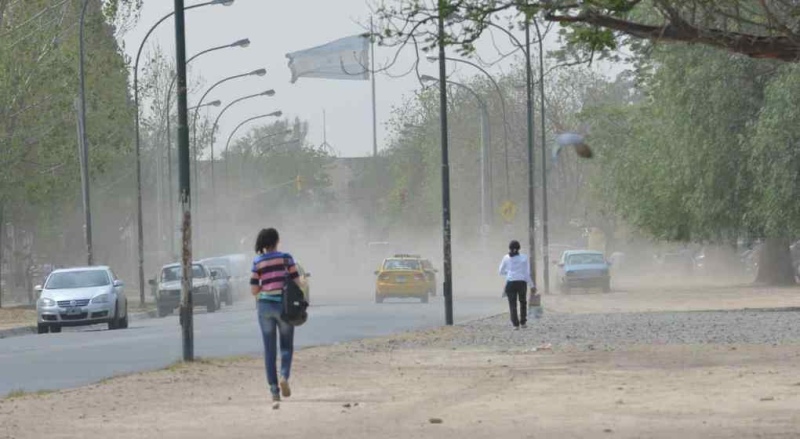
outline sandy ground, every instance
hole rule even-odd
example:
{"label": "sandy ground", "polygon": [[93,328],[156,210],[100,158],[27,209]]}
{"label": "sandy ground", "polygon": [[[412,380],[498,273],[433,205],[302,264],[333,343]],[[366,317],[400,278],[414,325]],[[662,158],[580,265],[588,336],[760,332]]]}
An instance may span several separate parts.
{"label": "sandy ground", "polygon": [[[670,345],[625,347],[614,351],[532,350],[530,345],[511,350],[490,346],[453,347],[461,328],[456,327],[369,341],[303,350],[296,354],[293,383],[295,394],[274,411],[268,398],[262,362],[257,359],[237,359],[181,365],[159,372],[121,377],[83,388],[36,395],[15,395],[0,402],[0,438],[144,438],[242,438],[283,437],[301,439],[326,437],[369,438],[486,438],[509,437],[538,438],[751,438],[800,438],[800,344],[766,345]],[[671,295],[645,291],[549,297],[547,303],[563,312],[591,312],[613,310],[759,308],[767,305],[790,307],[798,305],[799,289],[769,290],[741,287],[678,291]],[[423,339],[425,348],[408,348]]]}
{"label": "sandy ground", "polygon": [[746,283],[734,284],[727,283],[723,280],[705,279],[701,278],[691,281],[683,279],[669,279],[641,280],[624,278],[614,283],[612,292],[605,295],[597,290],[576,290],[568,295],[557,293],[543,296],[543,305],[547,310],[559,312],[580,313],[683,311],[788,308],[800,308],[800,286],[780,288],[759,286]]}

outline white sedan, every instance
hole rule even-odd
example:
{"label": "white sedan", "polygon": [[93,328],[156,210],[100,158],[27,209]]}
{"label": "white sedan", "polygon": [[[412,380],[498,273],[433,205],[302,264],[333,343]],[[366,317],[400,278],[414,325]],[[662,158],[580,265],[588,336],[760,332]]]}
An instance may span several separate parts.
{"label": "white sedan", "polygon": [[105,266],[96,266],[54,270],[47,278],[44,286],[36,286],[36,290],[40,293],[37,303],[37,321],[38,333],[60,332],[63,326],[80,326],[107,323],[109,329],[123,329],[128,327],[128,311],[127,300],[123,290],[124,283],[116,277],[110,268]]}

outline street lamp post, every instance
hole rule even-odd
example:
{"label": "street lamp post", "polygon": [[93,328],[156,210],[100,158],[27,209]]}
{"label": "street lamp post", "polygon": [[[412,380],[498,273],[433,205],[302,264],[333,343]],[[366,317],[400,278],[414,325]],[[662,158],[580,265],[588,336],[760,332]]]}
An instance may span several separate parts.
{"label": "street lamp post", "polygon": [[[250,72],[229,76],[220,80],[215,83],[205,91],[198,103],[198,107],[203,104],[206,97],[216,88],[222,84],[235,79],[253,76],[257,76],[262,77],[266,75],[266,69],[262,68]],[[197,142],[196,129],[197,118],[199,113],[195,109],[192,122],[193,130],[195,133],[195,143]],[[211,174],[214,175],[214,156],[213,143],[212,141],[211,150]],[[215,187],[215,183],[212,176],[212,187]],[[215,192],[213,196],[216,196]]]}
{"label": "street lamp post", "polygon": [[[271,89],[263,92],[245,96],[234,100],[222,109],[215,120],[214,124],[212,126],[210,135],[211,139],[211,154],[212,168],[213,170],[214,157],[213,153],[214,149],[215,138],[214,138],[219,121],[221,118],[231,107],[240,102],[254,98],[264,96],[270,97],[275,95],[275,91]],[[212,172],[212,191],[215,191],[215,182]],[[227,160],[226,162],[226,180],[228,178]]]}
{"label": "street lamp post", "polygon": [[[136,167],[137,203],[137,230],[138,252],[139,283],[140,303],[144,305],[144,263],[143,240],[143,224],[141,173],[140,123],[139,91],[138,82],[138,70],[140,58],[145,44],[152,33],[158,26],[169,18],[176,14],[174,10],[160,19],[149,29],[138,48],[134,66],[134,93],[135,115],[135,145]],[[233,4],[235,0],[215,0],[185,7],[181,1],[181,12],[210,5],[218,5],[229,6]],[[170,200],[170,213],[172,208]],[[170,198],[173,192],[170,190]],[[167,133],[169,140],[169,129]],[[174,242],[174,235],[171,240]],[[170,224],[175,224],[172,220]],[[83,39],[81,36],[81,44]],[[169,171],[171,174],[171,166]]]}
{"label": "street lamp post", "polygon": [[[510,180],[508,144],[508,134],[507,117],[505,97],[499,85],[490,73],[479,65],[467,60],[444,57],[444,60],[462,63],[472,66],[482,72],[490,80],[497,91],[500,99],[503,116],[504,140],[504,155],[506,180],[505,185],[507,200],[510,196]],[[434,61],[440,60],[439,56],[433,55],[428,55],[428,60],[433,62]]]}
{"label": "street lamp post", "polygon": [[542,151],[542,236],[543,262],[543,273],[544,293],[548,295],[550,291],[549,240],[549,222],[548,199],[546,145],[546,135],[545,122],[546,114],[544,80],[544,62],[543,37],[538,23],[535,18],[532,18],[536,30],[539,49],[539,76],[540,98],[540,115],[541,119],[540,124]]}
{"label": "street lamp post", "polygon": [[[168,178],[169,182],[168,185],[171,190],[172,182],[172,147],[171,124],[171,104],[172,92],[176,82],[176,75],[173,75],[166,97],[167,155]],[[215,51],[229,48],[240,47],[245,48],[250,46],[250,39],[244,39],[238,40],[233,43],[210,48],[197,53],[191,57],[186,62],[187,66],[193,61],[201,56]],[[173,207],[172,192],[170,189],[169,194],[169,201],[170,231],[171,235],[170,240],[170,248],[174,251],[174,228],[175,224],[173,216]],[[199,189],[196,187],[197,192],[195,196],[199,195]],[[195,212],[197,208],[197,203],[195,203]],[[197,183],[195,178],[195,184]]]}
{"label": "street lamp post", "polygon": [[[490,145],[490,129],[488,109],[487,104],[481,96],[471,88],[461,83],[451,80],[447,80],[446,82],[465,90],[477,100],[480,112],[481,128],[481,155],[480,159],[481,173],[481,226],[486,227],[489,223],[487,212],[491,210],[492,202],[489,201],[490,197],[487,187],[487,167],[488,149]],[[440,79],[427,75],[422,75],[420,79],[425,82],[438,83]]]}
{"label": "street lamp post", "polygon": [[[228,156],[229,154],[229,146],[232,139],[236,133],[241,127],[250,122],[256,120],[269,117],[281,117],[283,112],[279,110],[274,112],[260,115],[249,118],[245,120],[238,124],[230,134],[226,142],[225,149],[225,155]],[[287,132],[283,132],[265,136],[257,140],[257,142],[264,139],[277,135],[285,134]],[[227,165],[227,159],[226,162]]]}

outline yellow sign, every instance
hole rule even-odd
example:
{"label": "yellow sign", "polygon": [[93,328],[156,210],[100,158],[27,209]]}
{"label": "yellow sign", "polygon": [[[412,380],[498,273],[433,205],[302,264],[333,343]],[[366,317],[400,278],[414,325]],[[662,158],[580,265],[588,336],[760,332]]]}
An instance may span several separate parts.
{"label": "yellow sign", "polygon": [[512,222],[516,217],[518,208],[517,208],[516,204],[510,201],[505,201],[502,205],[500,209],[500,213],[503,219],[508,222]]}

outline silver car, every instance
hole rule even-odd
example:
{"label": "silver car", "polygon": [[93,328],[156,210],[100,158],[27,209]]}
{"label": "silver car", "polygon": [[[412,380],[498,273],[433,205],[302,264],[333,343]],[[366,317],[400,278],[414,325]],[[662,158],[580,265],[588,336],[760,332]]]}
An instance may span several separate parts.
{"label": "silver car", "polygon": [[127,299],[123,291],[124,283],[116,277],[110,268],[105,266],[96,266],[54,270],[49,274],[44,285],[34,287],[40,294],[37,302],[38,334],[50,332],[57,333],[65,326],[80,326],[107,323],[109,329],[123,329],[128,327],[128,312]]}

